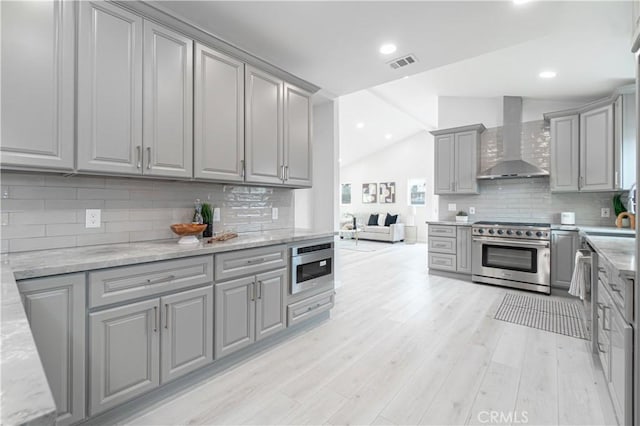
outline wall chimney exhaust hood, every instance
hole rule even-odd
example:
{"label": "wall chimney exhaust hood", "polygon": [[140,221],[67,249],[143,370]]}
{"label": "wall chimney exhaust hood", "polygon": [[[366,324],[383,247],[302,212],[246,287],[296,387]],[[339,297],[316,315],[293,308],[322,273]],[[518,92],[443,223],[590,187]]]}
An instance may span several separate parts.
{"label": "wall chimney exhaust hood", "polygon": [[503,99],[503,159],[494,166],[481,172],[477,177],[479,179],[497,179],[537,177],[548,176],[549,172],[523,160],[521,153],[522,123],[522,97],[505,96]]}

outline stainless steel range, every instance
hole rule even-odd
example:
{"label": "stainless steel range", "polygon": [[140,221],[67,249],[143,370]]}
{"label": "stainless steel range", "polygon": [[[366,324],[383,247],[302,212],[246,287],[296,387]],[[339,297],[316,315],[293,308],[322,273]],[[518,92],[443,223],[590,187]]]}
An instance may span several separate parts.
{"label": "stainless steel range", "polygon": [[472,281],[535,291],[550,295],[550,247],[551,231],[550,224],[532,223],[486,222],[477,222],[472,225],[473,250],[472,257]]}

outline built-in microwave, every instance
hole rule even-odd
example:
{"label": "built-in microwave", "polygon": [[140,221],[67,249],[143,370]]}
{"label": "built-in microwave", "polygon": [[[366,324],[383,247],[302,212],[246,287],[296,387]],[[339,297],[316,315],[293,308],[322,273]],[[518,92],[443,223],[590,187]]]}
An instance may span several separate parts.
{"label": "built-in microwave", "polygon": [[291,294],[295,294],[325,285],[334,281],[334,246],[333,242],[320,242],[291,248]]}

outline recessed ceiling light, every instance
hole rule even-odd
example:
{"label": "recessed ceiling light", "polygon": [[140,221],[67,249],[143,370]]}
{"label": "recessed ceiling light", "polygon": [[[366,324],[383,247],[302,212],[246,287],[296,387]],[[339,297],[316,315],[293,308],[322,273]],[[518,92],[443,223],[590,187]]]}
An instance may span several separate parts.
{"label": "recessed ceiling light", "polygon": [[397,48],[396,45],[395,45],[391,43],[386,43],[381,46],[379,50],[381,54],[386,54],[384,55],[390,54],[395,52]]}
{"label": "recessed ceiling light", "polygon": [[393,135],[389,133],[385,134],[385,139],[389,140],[390,139],[391,139]]}
{"label": "recessed ceiling light", "polygon": [[520,5],[525,4],[531,1],[532,0],[513,0],[513,3],[516,5]]}
{"label": "recessed ceiling light", "polygon": [[408,76],[404,76],[403,79],[407,79],[410,77]]}
{"label": "recessed ceiling light", "polygon": [[364,128],[365,124],[363,122],[359,122],[356,124],[356,128],[360,129]]}
{"label": "recessed ceiling light", "polygon": [[546,71],[543,71],[539,73],[539,77],[544,79],[548,79],[555,78],[557,74],[555,71],[551,71],[550,70]]}

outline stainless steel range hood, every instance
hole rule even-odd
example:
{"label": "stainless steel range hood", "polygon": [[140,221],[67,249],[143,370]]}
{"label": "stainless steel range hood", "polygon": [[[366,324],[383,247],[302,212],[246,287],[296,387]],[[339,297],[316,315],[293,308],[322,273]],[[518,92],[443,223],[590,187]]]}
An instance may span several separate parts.
{"label": "stainless steel range hood", "polygon": [[503,99],[503,159],[494,166],[481,172],[477,177],[479,179],[491,179],[522,178],[548,176],[548,172],[522,159],[521,152],[522,122],[522,97],[505,96]]}

